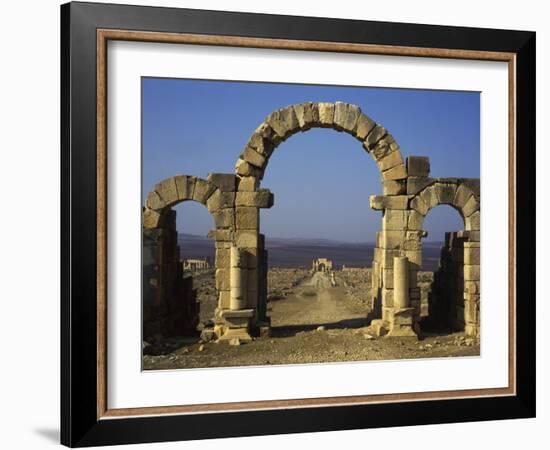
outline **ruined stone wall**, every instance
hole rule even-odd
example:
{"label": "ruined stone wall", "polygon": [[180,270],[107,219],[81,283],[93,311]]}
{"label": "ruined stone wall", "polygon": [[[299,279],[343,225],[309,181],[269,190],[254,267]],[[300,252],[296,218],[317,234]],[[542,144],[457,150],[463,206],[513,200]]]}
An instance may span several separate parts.
{"label": "ruined stone wall", "polygon": [[169,210],[164,212],[156,228],[144,230],[143,237],[143,328],[143,333],[145,338],[160,334],[164,336],[179,336],[193,333],[198,322],[199,307],[193,287],[192,277],[183,277],[183,269],[179,260],[180,249],[177,244],[176,215],[174,211]]}
{"label": "ruined stone wall", "polygon": [[445,236],[445,243],[441,250],[440,267],[434,274],[434,281],[432,285],[432,291],[429,297],[429,326],[433,328],[450,328],[456,331],[464,331],[470,335],[479,335],[480,331],[479,309],[480,305],[479,241],[472,240],[477,236],[463,232],[447,232]]}
{"label": "ruined stone wall", "polygon": [[417,280],[416,284],[420,291],[420,319],[428,317],[429,313],[429,307],[430,295],[432,291],[433,287],[432,287],[434,280],[434,272],[428,271],[420,271],[418,273]]}

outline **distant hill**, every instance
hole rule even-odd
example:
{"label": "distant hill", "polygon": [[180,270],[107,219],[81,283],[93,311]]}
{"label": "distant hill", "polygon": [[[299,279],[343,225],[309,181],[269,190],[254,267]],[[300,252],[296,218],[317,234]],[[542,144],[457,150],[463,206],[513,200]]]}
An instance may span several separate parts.
{"label": "distant hill", "polygon": [[[354,243],[325,239],[277,238],[266,238],[266,246],[269,253],[269,265],[279,267],[310,267],[313,259],[323,257],[331,259],[338,269],[343,265],[351,267],[370,267],[373,258],[374,242]],[[214,240],[203,236],[181,233],[177,236],[182,258],[202,258],[207,257],[214,262],[215,251]],[[424,270],[435,270],[438,265],[441,242],[424,242]]]}

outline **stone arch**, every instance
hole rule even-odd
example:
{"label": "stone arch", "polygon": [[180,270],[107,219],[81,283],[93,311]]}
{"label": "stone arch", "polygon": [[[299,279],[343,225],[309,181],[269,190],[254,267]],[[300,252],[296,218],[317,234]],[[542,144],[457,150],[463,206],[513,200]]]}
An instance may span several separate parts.
{"label": "stone arch", "polygon": [[479,180],[473,179],[435,179],[433,183],[424,188],[419,192],[410,200],[411,216],[409,219],[417,222],[417,229],[421,229],[425,217],[431,209],[439,205],[449,205],[457,211],[464,220],[465,230],[470,231],[479,231],[480,227],[480,209]]}
{"label": "stone arch", "polygon": [[[453,329],[465,331],[468,335],[479,335],[480,287],[480,200],[479,179],[434,179],[433,182],[418,192],[410,202],[409,223],[414,222],[417,229],[422,229],[424,219],[431,209],[440,205],[449,205],[459,213],[464,222],[465,230],[445,233],[445,241],[441,251],[441,261],[440,268],[434,272],[433,294],[430,298],[428,322],[431,320],[437,323],[448,323]],[[422,262],[422,257],[420,252],[418,262],[420,269]],[[441,280],[452,280],[451,286],[446,282]],[[434,296],[439,290],[439,298]],[[423,248],[419,241],[419,249]]]}
{"label": "stone arch", "polygon": [[194,294],[192,277],[183,277],[177,240],[176,217],[173,207],[180,203],[187,201],[198,202],[206,207],[214,219],[215,229],[209,232],[209,236],[214,238],[216,250],[214,267],[216,268],[216,288],[219,304],[223,302],[229,293],[227,258],[222,252],[227,253],[233,239],[236,176],[232,174],[209,174],[207,181],[192,175],[178,175],[162,180],[148,193],[142,215],[143,227],[143,275],[144,335],[159,333],[165,336],[195,333],[199,318],[199,309]]}
{"label": "stone arch", "polygon": [[[264,248],[264,236],[259,233],[259,208],[270,208],[273,203],[273,194],[259,187],[270,158],[279,144],[298,132],[306,131],[312,128],[328,128],[349,134],[358,140],[375,161],[379,170],[384,193],[397,201],[406,198],[405,194],[408,170],[397,143],[391,134],[383,127],[364,114],[358,106],[342,102],[329,103],[325,102],[308,102],[288,106],[273,112],[260,124],[252,134],[240,155],[235,166],[238,182],[235,209],[236,218],[235,231],[237,238],[236,247],[250,248],[257,256],[255,263],[260,270],[250,273],[249,280],[256,280],[249,293],[250,304],[259,310],[265,307],[267,295],[267,253]],[[238,238],[242,235],[250,244],[240,243]],[[254,218],[243,226],[246,216]],[[259,314],[261,321],[266,320],[264,314]]]}
{"label": "stone arch", "polygon": [[167,211],[178,204],[185,201],[196,201],[206,206],[212,214],[214,212],[208,202],[213,195],[220,196],[219,188],[212,182],[194,176],[184,175],[177,175],[163,180],[155,185],[154,189],[148,194],[145,204],[145,208],[143,212],[143,224],[144,228],[149,229],[158,227],[161,222],[162,215]]}
{"label": "stone arch", "polygon": [[331,103],[321,102],[317,103],[309,102],[289,106],[272,112],[258,127],[254,132],[247,143],[236,164],[236,173],[241,177],[251,177],[258,182],[262,179],[268,162],[276,147],[282,142],[297,132],[306,131],[312,128],[329,128],[350,134],[361,142],[364,148],[373,158],[377,164],[383,181],[400,180],[407,178],[407,170],[399,146],[391,134],[383,127],[364,114],[358,106],[342,102]]}

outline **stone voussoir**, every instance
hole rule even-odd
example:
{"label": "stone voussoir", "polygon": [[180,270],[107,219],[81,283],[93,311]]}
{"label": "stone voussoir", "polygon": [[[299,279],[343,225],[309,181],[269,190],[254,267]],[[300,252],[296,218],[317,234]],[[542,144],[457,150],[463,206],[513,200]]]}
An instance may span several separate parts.
{"label": "stone voussoir", "polygon": [[319,119],[319,123],[321,127],[332,127],[334,123],[334,114],[335,106],[333,103],[323,102],[319,102],[318,105]]}
{"label": "stone voussoir", "polygon": [[302,131],[304,131],[319,125],[319,111],[317,103],[310,102],[302,103],[301,104],[293,105],[294,113],[296,117],[298,123],[297,128]]}
{"label": "stone voussoir", "polygon": [[243,152],[239,157],[243,160],[256,167],[260,169],[264,168],[267,160],[265,156],[257,152],[256,150],[249,146],[247,146]]}
{"label": "stone voussoir", "polygon": [[176,185],[175,178],[171,177],[166,179],[155,185],[155,190],[163,200],[167,206],[171,206],[177,203],[180,199]]}
{"label": "stone voussoir", "polygon": [[239,158],[235,166],[236,171],[238,175],[243,176],[248,176],[255,177],[260,179],[263,178],[263,170],[259,168],[240,158]]}
{"label": "stone voussoir", "polygon": [[384,181],[395,180],[406,179],[407,177],[407,173],[406,168],[404,164],[400,164],[387,170],[383,172],[382,173],[382,180]]}
{"label": "stone voussoir", "polygon": [[357,125],[357,121],[361,113],[360,108],[355,105],[353,105],[341,102],[335,102],[334,122],[335,128],[346,131],[350,133],[354,133]]}
{"label": "stone voussoir", "polygon": [[207,201],[210,197],[218,188],[213,184],[205,180],[197,178],[195,182],[195,186],[193,192],[193,200],[206,205]]}
{"label": "stone voussoir", "polygon": [[377,161],[378,166],[381,171],[385,171],[403,163],[403,159],[400,151],[393,151]]}
{"label": "stone voussoir", "polygon": [[272,112],[265,121],[274,131],[279,141],[277,144],[299,130],[299,125],[293,105],[279,110]]}

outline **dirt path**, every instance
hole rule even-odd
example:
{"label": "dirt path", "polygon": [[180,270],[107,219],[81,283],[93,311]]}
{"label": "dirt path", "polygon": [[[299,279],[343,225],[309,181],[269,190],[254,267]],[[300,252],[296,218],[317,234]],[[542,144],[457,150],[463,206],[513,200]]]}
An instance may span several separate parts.
{"label": "dirt path", "polygon": [[323,326],[330,328],[341,328],[345,327],[352,328],[365,325],[368,311],[350,301],[344,289],[340,287],[332,287],[329,276],[325,273],[316,272],[311,278],[305,281],[296,288],[293,294],[279,300],[270,303],[270,314],[273,328],[298,327],[302,325],[309,325],[303,329]]}
{"label": "dirt path", "polygon": [[176,339],[159,356],[145,355],[143,361],[144,369],[164,369],[284,364],[296,364],[326,362],[406,359],[438,357],[475,356],[480,353],[479,340],[466,337],[460,332],[443,336],[426,335],[420,340],[408,338],[377,338],[368,334],[367,309],[348,298],[344,288],[331,286],[330,279],[325,273],[315,273],[311,278],[301,283],[288,296],[270,302],[269,308],[272,324],[271,337],[257,338],[251,342],[237,346],[214,342],[202,343],[197,339]]}

